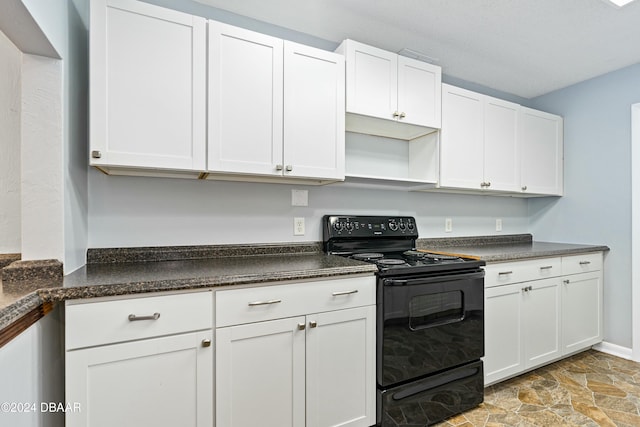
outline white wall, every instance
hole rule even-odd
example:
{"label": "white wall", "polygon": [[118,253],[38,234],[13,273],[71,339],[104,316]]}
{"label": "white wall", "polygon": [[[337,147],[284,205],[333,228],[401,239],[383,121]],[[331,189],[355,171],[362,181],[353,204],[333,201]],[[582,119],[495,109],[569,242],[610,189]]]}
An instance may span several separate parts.
{"label": "white wall", "polygon": [[64,216],[63,195],[63,171],[62,167],[63,155],[62,124],[62,65],[60,60],[25,54],[23,58],[22,77],[22,115],[21,120],[22,134],[21,147],[22,259],[26,260],[49,259],[64,260],[63,220]]}
{"label": "white wall", "polygon": [[536,238],[543,240],[583,243],[606,244],[612,249],[605,258],[605,282],[604,309],[605,341],[631,349],[632,320],[631,315],[631,263],[638,260],[631,260],[631,105],[640,101],[640,63],[633,66],[592,79],[535,99],[535,106],[564,116],[565,181],[565,196],[561,198],[534,200],[530,201],[531,230]]}
{"label": "white wall", "polygon": [[22,57],[21,53],[5,35],[1,30],[0,33],[0,253],[21,253],[21,225],[20,172],[20,122],[21,100],[21,67]]}
{"label": "white wall", "polygon": [[[35,139],[30,144],[30,155],[23,154],[23,160],[28,163],[27,174],[38,169],[41,177],[36,178],[34,173],[26,185],[35,192],[32,196],[23,194],[27,206],[30,223],[29,228],[25,227],[23,217],[23,234],[34,235],[33,239],[23,240],[23,259],[57,258],[63,262],[66,274],[84,265],[87,245],[87,213],[88,209],[87,180],[87,131],[88,33],[84,22],[89,0],[22,0],[28,11],[55,49],[61,60],[56,62],[60,72],[57,77],[40,75],[38,73],[50,73],[54,65],[50,62],[51,68],[44,67],[45,59],[32,56],[30,66],[35,67],[30,75],[33,83],[28,86],[34,95],[33,99],[24,101],[33,109],[41,108],[45,119],[52,118],[54,114],[59,113],[57,121],[44,121],[35,116],[33,122],[22,127],[28,132],[41,132],[40,147]],[[38,98],[43,92],[37,85],[44,85],[44,94],[50,98]],[[40,235],[39,244],[31,226],[35,227]],[[57,88],[59,93],[57,99],[52,92]],[[41,152],[48,152],[48,157],[43,156]],[[48,132],[44,126],[51,126]]]}

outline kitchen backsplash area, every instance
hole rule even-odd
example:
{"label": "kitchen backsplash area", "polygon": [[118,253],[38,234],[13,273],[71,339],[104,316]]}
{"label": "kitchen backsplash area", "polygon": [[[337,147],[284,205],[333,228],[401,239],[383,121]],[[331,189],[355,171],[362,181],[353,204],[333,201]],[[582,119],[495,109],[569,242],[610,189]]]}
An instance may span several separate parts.
{"label": "kitchen backsplash area", "polygon": [[[110,176],[91,170],[89,176],[89,248],[116,247],[316,241],[321,241],[321,219],[323,215],[340,213],[390,215],[410,215],[416,217],[421,238],[529,233],[528,199],[492,196],[448,194],[383,190],[370,188],[350,187],[344,183],[315,186],[158,178]],[[308,190],[308,206],[292,206],[292,189]],[[305,218],[305,235],[294,236],[294,218]],[[451,232],[445,232],[446,218],[451,219]],[[501,219],[502,231],[496,231],[496,219]]]}

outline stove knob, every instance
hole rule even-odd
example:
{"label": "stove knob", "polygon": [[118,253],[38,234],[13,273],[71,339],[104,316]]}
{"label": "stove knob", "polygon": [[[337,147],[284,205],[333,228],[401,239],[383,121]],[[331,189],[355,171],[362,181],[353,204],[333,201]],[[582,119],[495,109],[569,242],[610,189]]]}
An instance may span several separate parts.
{"label": "stove knob", "polygon": [[353,223],[349,222],[347,222],[345,226],[346,230],[350,232],[354,230],[354,226]]}
{"label": "stove knob", "polygon": [[398,224],[393,221],[389,221],[389,229],[393,231],[397,231],[398,229]]}
{"label": "stove knob", "polygon": [[336,231],[342,231],[343,227],[343,223],[336,221],[333,226]]}
{"label": "stove knob", "polygon": [[414,223],[410,221],[407,224],[407,226],[408,230],[413,231],[415,227]]}
{"label": "stove knob", "polygon": [[401,220],[400,219],[399,226],[400,230],[404,231],[406,227],[406,224]]}

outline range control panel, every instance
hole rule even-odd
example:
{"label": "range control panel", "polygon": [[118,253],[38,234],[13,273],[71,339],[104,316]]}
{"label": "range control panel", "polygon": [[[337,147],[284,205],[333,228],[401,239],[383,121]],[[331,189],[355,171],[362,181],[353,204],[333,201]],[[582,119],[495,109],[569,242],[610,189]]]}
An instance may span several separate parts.
{"label": "range control panel", "polygon": [[398,216],[391,217],[383,216],[336,216],[328,215],[324,217],[323,224],[324,228],[323,232],[325,241],[331,238],[350,237],[366,238],[385,237],[399,237],[418,238],[418,232],[414,217]]}

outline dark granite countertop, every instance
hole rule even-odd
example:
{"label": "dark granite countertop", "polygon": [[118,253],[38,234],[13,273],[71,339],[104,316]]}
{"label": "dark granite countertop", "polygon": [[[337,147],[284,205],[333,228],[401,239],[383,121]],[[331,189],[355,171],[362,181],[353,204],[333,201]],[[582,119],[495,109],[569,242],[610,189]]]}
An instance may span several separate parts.
{"label": "dark granite countertop", "polygon": [[[170,247],[160,255],[156,247],[153,251],[125,249],[119,254],[113,249],[105,250],[103,254],[91,254],[94,262],[66,276],[61,280],[26,281],[20,283],[0,284],[0,331],[39,305],[48,302],[59,302],[69,299],[75,299],[204,288],[295,280],[316,279],[355,274],[373,274],[377,269],[374,265],[322,253],[321,246],[313,245],[301,249],[299,245],[293,245],[288,253],[281,245],[251,245],[251,252],[259,255],[240,255],[239,246],[229,246],[231,256],[220,256],[219,246],[215,248],[217,257],[200,259],[192,250],[178,250],[170,255]],[[131,258],[137,262],[123,262],[127,258],[121,253],[133,254]],[[152,259],[155,261],[140,261],[140,259]]]}
{"label": "dark granite countertop", "polygon": [[[374,265],[322,253],[322,245],[318,243],[303,244],[227,245],[199,247],[96,249],[89,250],[87,265],[62,279],[31,280],[20,283],[0,283],[0,331],[11,326],[15,321],[30,311],[45,303],[74,299],[227,286],[323,278],[345,275],[374,273],[377,269]],[[537,242],[533,242],[531,234],[453,238],[418,239],[417,248],[477,257],[488,262],[495,262],[575,254],[609,250],[608,246]]]}
{"label": "dark granite countertop", "polygon": [[533,241],[531,234],[523,234],[519,235],[489,236],[456,238],[418,239],[417,248],[462,256],[476,257],[490,263],[547,257],[551,257],[609,250],[607,246],[601,245],[575,244]]}

